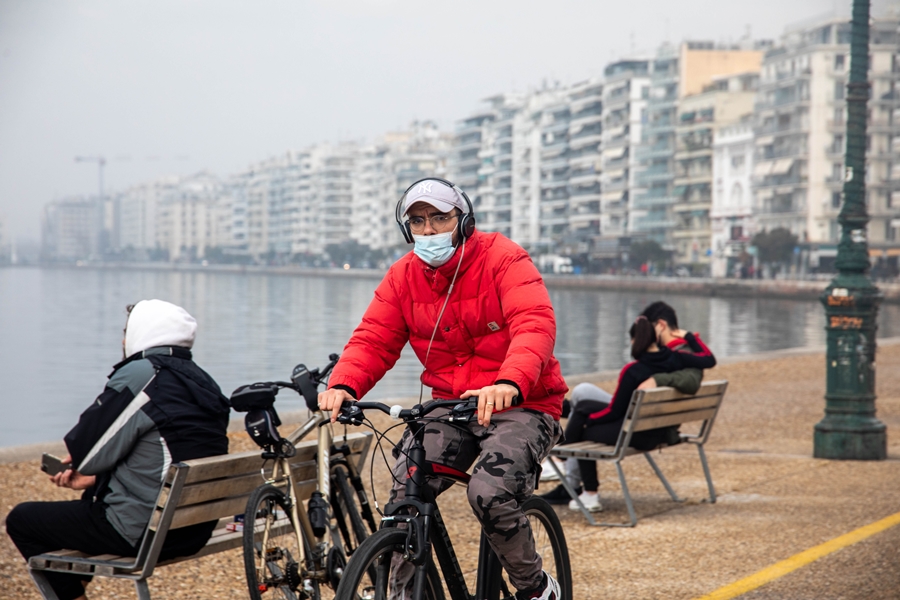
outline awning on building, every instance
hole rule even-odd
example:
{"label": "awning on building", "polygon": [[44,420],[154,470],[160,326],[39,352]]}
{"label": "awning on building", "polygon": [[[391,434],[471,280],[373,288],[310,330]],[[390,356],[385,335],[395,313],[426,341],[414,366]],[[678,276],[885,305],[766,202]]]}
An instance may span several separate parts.
{"label": "awning on building", "polygon": [[605,150],[603,155],[605,160],[614,160],[622,157],[626,150],[625,146]]}
{"label": "awning on building", "polygon": [[775,161],[772,166],[771,173],[769,174],[776,175],[783,175],[789,172],[794,162],[794,158],[780,158]]}
{"label": "awning on building", "polygon": [[770,162],[763,162],[755,164],[753,174],[756,177],[764,177],[769,174],[774,163]]}
{"label": "awning on building", "polygon": [[619,137],[625,133],[625,125],[620,126],[607,129],[606,132],[611,138],[615,138]]}
{"label": "awning on building", "polygon": [[757,201],[763,201],[771,199],[773,196],[774,190],[771,188],[764,188],[762,189],[756,189],[755,194]]}
{"label": "awning on building", "polygon": [[774,136],[761,136],[756,138],[756,145],[771,145],[774,141]]}

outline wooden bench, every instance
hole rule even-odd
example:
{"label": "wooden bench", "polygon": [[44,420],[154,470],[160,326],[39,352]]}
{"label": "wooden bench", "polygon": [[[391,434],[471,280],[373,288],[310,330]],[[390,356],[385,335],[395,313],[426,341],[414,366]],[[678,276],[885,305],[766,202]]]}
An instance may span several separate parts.
{"label": "wooden bench", "polygon": [[[50,600],[57,599],[43,572],[52,571],[121,578],[133,580],[140,600],[150,600],[147,580],[159,566],[198,558],[242,546],[243,532],[226,530],[226,524],[234,520],[234,516],[244,513],[248,498],[254,489],[263,484],[261,449],[246,452],[191,460],[172,465],[162,488],[136,557],[124,557],[107,555],[91,556],[76,551],[64,550],[34,556],[29,561],[29,571],[44,598]],[[161,562],[157,562],[168,530],[214,520],[220,521],[207,544],[196,554]],[[306,499],[317,486],[316,439],[298,443],[296,455],[290,460],[298,497]],[[361,469],[372,440],[371,432],[349,434],[346,439],[352,457]],[[343,438],[336,438],[335,444],[340,446]]]}
{"label": "wooden bench", "polygon": [[629,523],[597,523],[593,516],[583,505],[555,461],[549,461],[567,492],[577,503],[589,523],[596,526],[636,526],[637,518],[621,464],[623,458],[642,453],[674,501],[681,501],[650,454],[654,450],[665,448],[667,443],[645,451],[636,449],[629,446],[633,433],[669,426],[679,426],[689,423],[698,423],[700,427],[691,433],[679,432],[680,442],[694,444],[697,448],[707,483],[710,503],[717,500],[704,449],[727,387],[727,381],[711,381],[703,383],[695,395],[683,394],[672,388],[664,387],[647,390],[636,390],[631,399],[617,442],[614,446],[587,441],[554,447],[549,454],[554,457],[613,462],[616,466],[630,519]]}

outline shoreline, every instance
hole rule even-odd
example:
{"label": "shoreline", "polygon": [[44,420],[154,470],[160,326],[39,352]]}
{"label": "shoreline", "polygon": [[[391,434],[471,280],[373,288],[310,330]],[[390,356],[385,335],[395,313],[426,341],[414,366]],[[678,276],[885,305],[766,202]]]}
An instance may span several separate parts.
{"label": "shoreline", "polygon": [[[45,452],[59,456],[66,453],[65,444],[61,441],[47,441],[30,444],[13,446],[0,446],[0,465],[36,460]],[[807,346],[760,353],[727,357],[718,360],[718,365],[728,365],[766,361],[819,354],[824,356],[826,350],[825,346]],[[614,381],[619,373],[618,369],[566,376],[565,378],[570,388],[582,382],[592,382]],[[308,414],[303,408],[278,414],[284,424],[301,423]],[[231,417],[228,429],[229,433],[244,431],[243,416]],[[408,407],[416,401],[415,397],[381,399],[386,403],[395,403]],[[900,345],[900,336],[878,340],[878,346],[891,346]]]}
{"label": "shoreline", "polygon": [[[565,275],[544,273],[543,277],[548,289],[591,289],[615,291],[620,290],[644,292],[664,292],[672,294],[719,297],[764,298],[817,301],[831,280],[831,276],[814,280],[770,279],[743,280],[722,278],[696,278],[601,275]],[[312,277],[381,279],[385,273],[378,269],[362,269],[316,268],[312,267],[216,264],[105,262],[107,263],[66,264],[2,265],[1,268],[82,269],[105,270],[133,270],[196,273],[218,273],[248,275],[269,275],[293,277],[301,276]],[[884,303],[900,304],[900,282],[878,282],[874,285],[880,290]]]}

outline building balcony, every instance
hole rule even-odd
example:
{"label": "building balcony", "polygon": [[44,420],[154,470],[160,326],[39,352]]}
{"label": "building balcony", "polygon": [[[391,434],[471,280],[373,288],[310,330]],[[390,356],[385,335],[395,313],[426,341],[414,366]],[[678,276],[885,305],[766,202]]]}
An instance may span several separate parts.
{"label": "building balcony", "polygon": [[579,115],[573,115],[573,116],[569,123],[569,131],[571,132],[576,131],[582,127],[588,125],[602,121],[603,116],[600,111]]}
{"label": "building balcony", "polygon": [[674,173],[669,169],[668,165],[661,167],[655,166],[644,169],[638,172],[637,176],[641,184],[666,181],[670,180],[674,178]]}
{"label": "building balcony", "polygon": [[544,134],[550,133],[553,134],[567,132],[569,128],[569,120],[565,119],[548,124],[543,126],[541,129]]}
{"label": "building balcony", "polygon": [[688,186],[700,184],[709,184],[712,180],[712,172],[711,171],[688,174],[680,174],[675,177],[674,182],[674,186]]}
{"label": "building balcony", "polygon": [[567,179],[563,178],[557,179],[542,179],[540,183],[541,189],[550,190],[561,188],[567,188],[568,184]]}
{"label": "building balcony", "polygon": [[595,172],[590,172],[588,173],[570,174],[569,179],[569,184],[575,186],[579,185],[584,186],[589,185],[600,180],[600,174]]}
{"label": "building balcony", "polygon": [[601,141],[602,137],[602,133],[592,133],[587,135],[579,135],[569,139],[569,145],[572,149],[581,148],[593,144],[598,145]]}
{"label": "building balcony", "polygon": [[677,213],[709,213],[712,205],[711,202],[681,202],[672,205],[672,210]]}
{"label": "building balcony", "polygon": [[636,149],[636,157],[640,160],[644,160],[659,157],[673,155],[674,153],[674,145],[670,142],[665,142],[652,145],[638,145]]}
{"label": "building balcony", "polygon": [[605,182],[602,189],[606,192],[619,192],[623,191],[628,188],[629,182],[627,178],[618,178]]}

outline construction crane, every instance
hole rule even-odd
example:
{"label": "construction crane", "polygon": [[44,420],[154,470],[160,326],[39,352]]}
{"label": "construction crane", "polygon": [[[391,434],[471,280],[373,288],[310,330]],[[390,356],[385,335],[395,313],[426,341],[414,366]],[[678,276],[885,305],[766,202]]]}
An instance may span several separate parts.
{"label": "construction crane", "polygon": [[101,156],[75,156],[75,162],[95,162],[98,164],[99,180],[99,199],[103,199],[103,170],[106,163],[105,157]]}

